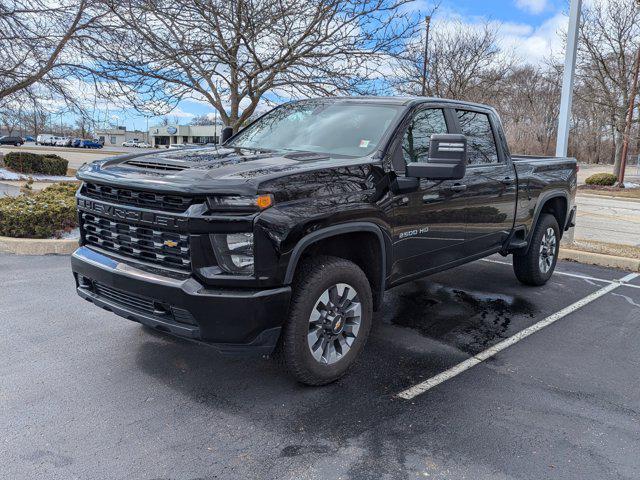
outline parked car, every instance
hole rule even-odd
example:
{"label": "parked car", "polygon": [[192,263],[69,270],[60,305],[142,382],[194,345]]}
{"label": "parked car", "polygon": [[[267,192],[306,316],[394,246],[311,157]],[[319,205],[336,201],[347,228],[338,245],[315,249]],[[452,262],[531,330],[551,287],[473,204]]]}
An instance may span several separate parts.
{"label": "parked car", "polygon": [[36,137],[36,144],[39,145],[49,145],[49,146],[54,144],[57,138],[54,135],[50,134],[41,134]]}
{"label": "parked car", "polygon": [[576,159],[511,156],[498,113],[491,107],[459,101],[422,98],[350,98],[306,100],[281,105],[229,139],[225,128],[222,147],[196,157],[181,151],[126,156],[83,166],[77,174],[83,182],[77,197],[82,237],[71,263],[79,295],[100,307],[163,332],[211,344],[224,353],[277,353],[294,377],[305,384],[320,385],[336,380],[348,370],[365,346],[375,311],[382,309],[385,289],[494,254],[513,255],[514,274],[521,283],[534,286],[546,284],[555,270],[562,233],[575,224]]}
{"label": "parked car", "polygon": [[71,143],[71,147],[78,148],[79,148],[81,143],[84,140],[80,138],[74,138]]}
{"label": "parked car", "polygon": [[138,148],[152,148],[152,145],[143,141],[144,142],[138,142],[135,146]]}
{"label": "parked car", "polygon": [[82,140],[79,144],[79,148],[99,149],[103,147],[102,144],[99,143],[92,140]]}
{"label": "parked car", "polygon": [[35,142],[35,141],[34,137],[30,136],[26,136],[25,138],[24,136],[24,141],[27,142]]}
{"label": "parked car", "polygon": [[1,137],[0,138],[0,145],[9,145],[20,146],[24,144],[24,140],[20,137],[16,136],[3,136]]}
{"label": "parked car", "polygon": [[122,143],[122,146],[125,147],[136,147],[138,146],[136,141],[132,140],[128,141],[126,141]]}
{"label": "parked car", "polygon": [[66,137],[57,137],[57,139],[55,142],[55,146],[67,146],[67,143],[69,139]]}

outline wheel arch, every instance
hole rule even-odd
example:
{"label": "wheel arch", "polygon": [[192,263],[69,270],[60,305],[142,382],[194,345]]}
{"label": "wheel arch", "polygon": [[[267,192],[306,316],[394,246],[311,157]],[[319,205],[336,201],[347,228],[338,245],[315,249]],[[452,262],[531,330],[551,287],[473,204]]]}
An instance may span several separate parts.
{"label": "wheel arch", "polygon": [[[370,222],[349,222],[319,229],[308,234],[299,241],[294,248],[288,263],[285,275],[285,284],[293,283],[294,276],[300,261],[305,255],[314,252],[317,248],[325,247],[323,254],[335,255],[352,261],[362,268],[372,287],[374,302],[374,310],[378,309],[382,302],[383,294],[386,288],[386,274],[389,260],[387,256],[390,251],[389,243],[382,230],[377,224]],[[366,249],[358,248],[348,243],[349,239],[353,240],[359,236],[366,236],[376,248],[367,255]],[[368,258],[372,258],[378,261],[371,264],[362,261]],[[340,249],[341,244],[345,250]]]}
{"label": "wheel arch", "polygon": [[550,213],[555,217],[558,223],[560,239],[562,238],[569,212],[569,197],[568,193],[562,190],[552,190],[542,193],[538,200],[532,224],[527,235],[527,243],[530,245],[531,238],[542,213]]}

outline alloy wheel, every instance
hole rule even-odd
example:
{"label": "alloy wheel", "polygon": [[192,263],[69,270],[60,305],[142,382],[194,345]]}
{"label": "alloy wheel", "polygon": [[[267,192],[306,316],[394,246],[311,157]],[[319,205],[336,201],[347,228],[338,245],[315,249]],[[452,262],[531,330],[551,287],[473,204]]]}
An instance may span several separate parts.
{"label": "alloy wheel", "polygon": [[555,232],[553,228],[548,227],[543,236],[540,247],[539,260],[539,267],[541,272],[547,274],[552,267],[557,250],[557,241]]}
{"label": "alloy wheel", "polygon": [[348,353],[357,337],[360,327],[362,308],[357,291],[350,285],[341,283],[333,285],[326,289],[318,299],[309,317],[308,346],[313,357],[317,362],[328,365],[336,363]]}

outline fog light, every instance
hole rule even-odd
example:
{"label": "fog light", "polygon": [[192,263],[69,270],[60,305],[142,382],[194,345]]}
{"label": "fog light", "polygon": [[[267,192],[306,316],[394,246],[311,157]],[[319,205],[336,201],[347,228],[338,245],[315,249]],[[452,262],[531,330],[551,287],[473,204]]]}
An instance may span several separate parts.
{"label": "fog light", "polygon": [[253,233],[234,233],[230,234],[212,234],[211,237],[215,255],[219,266],[228,273],[237,274],[249,275],[253,274],[254,270],[253,239]]}

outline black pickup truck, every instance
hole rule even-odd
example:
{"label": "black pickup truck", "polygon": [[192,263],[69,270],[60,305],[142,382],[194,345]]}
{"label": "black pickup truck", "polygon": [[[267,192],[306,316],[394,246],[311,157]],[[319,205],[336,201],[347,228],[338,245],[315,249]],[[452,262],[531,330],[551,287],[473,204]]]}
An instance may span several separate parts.
{"label": "black pickup truck", "polygon": [[97,306],[158,330],[209,344],[228,354],[252,352],[278,355],[298,381],[315,385],[329,383],[344,374],[363,348],[371,327],[373,312],[382,308],[385,289],[497,253],[513,256],[514,275],[525,285],[543,285],[554,272],[560,239],[575,219],[576,160],[568,158],[511,157],[498,115],[491,107],[456,101],[425,98],[354,97],[304,100],[279,106],[215,147],[122,156],[86,164],[77,174],[82,183],[77,195],[82,244],[71,258],[78,294]]}

